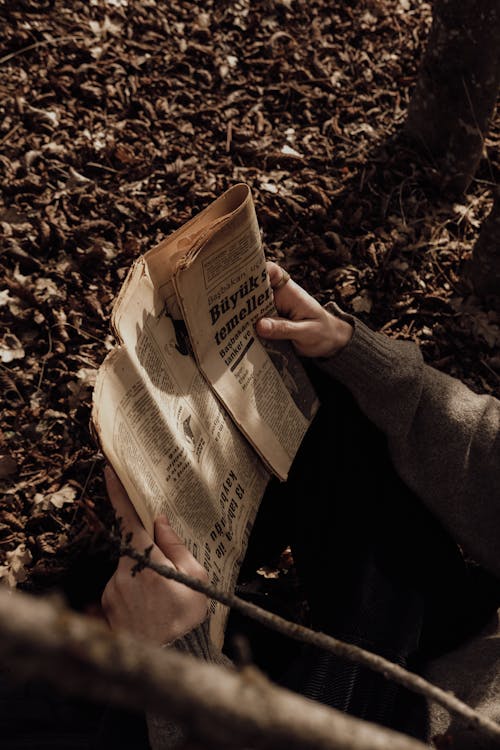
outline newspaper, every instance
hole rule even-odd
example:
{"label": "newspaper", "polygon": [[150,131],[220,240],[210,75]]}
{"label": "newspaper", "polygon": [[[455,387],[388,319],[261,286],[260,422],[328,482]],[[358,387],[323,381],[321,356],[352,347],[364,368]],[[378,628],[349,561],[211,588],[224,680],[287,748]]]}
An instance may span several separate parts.
{"label": "newspaper", "polygon": [[[319,403],[294,351],[287,343],[265,345],[255,336],[254,325],[258,318],[276,313],[249,187],[237,184],[169,238],[137,260],[130,271],[114,306],[112,321],[120,345],[108,355],[99,371],[94,394],[93,421],[104,453],[122,481],[146,529],[153,535],[153,519],[164,512],[196,558],[204,565],[212,583],[228,590],[233,589],[252,526],[271,471],[284,480]],[[211,638],[221,646],[227,613],[224,606],[211,602]]]}

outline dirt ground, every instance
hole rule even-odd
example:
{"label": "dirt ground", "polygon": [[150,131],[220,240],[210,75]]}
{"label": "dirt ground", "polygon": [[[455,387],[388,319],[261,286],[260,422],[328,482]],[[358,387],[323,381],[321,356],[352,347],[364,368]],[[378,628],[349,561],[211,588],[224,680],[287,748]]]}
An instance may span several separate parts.
{"label": "dirt ground", "polygon": [[107,573],[104,525],[111,521],[102,481],[102,459],[91,439],[88,427],[94,373],[113,343],[109,326],[111,304],[131,262],[237,180],[251,185],[267,252],[322,302],[332,299],[387,334],[420,342],[428,363],[465,380],[475,390],[499,393],[499,315],[480,306],[460,277],[490,203],[489,188],[496,179],[499,161],[499,122],[493,124],[486,157],[469,192],[453,202],[439,195],[433,163],[420,164],[400,132],[430,20],[430,4],[416,0],[365,0],[337,3],[320,0],[255,0],[219,1],[101,0],[41,2],[0,3],[0,270],[0,376],[2,399],[0,430],[0,578],[36,592],[63,585],[81,603],[95,597]]}

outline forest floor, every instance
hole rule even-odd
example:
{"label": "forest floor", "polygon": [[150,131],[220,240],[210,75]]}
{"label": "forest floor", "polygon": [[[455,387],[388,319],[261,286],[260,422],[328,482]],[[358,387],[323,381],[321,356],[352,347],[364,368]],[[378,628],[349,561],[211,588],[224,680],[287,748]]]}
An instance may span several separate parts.
{"label": "forest floor", "polygon": [[103,461],[90,436],[89,420],[95,371],[114,344],[109,325],[112,302],[132,261],[238,180],[251,185],[268,257],[279,260],[321,303],[331,299],[388,335],[418,341],[429,363],[466,381],[474,390],[499,393],[499,315],[483,308],[460,278],[491,201],[490,192],[499,168],[499,122],[493,123],[485,159],[468,193],[455,202],[440,197],[432,162],[421,166],[400,133],[430,21],[430,4],[419,0],[363,0],[334,4],[321,0],[248,0],[197,3],[186,0],[56,0],[55,4],[24,0],[13,5],[0,2],[0,176],[0,377],[2,397],[0,424],[0,578],[35,592],[61,586],[80,604],[97,596],[108,571],[106,529],[112,516],[102,482]]}

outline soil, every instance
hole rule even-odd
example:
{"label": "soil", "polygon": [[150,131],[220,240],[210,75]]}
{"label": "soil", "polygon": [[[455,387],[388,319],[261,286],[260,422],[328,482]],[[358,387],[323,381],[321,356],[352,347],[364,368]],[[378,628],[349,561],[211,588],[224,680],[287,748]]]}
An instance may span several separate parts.
{"label": "soil", "polygon": [[500,317],[473,297],[462,273],[491,202],[490,189],[496,178],[499,160],[499,120],[492,124],[487,154],[468,193],[452,200],[441,195],[435,165],[423,161],[401,135],[406,109],[430,23],[430,4],[419,0],[363,0],[331,4],[323,0],[240,0],[234,2],[130,0],[24,1],[0,4],[1,41],[0,46],[0,373],[3,406],[0,421],[0,575],[12,585],[39,592],[61,586],[79,606],[97,597],[109,570],[106,534],[112,515],[103,487],[102,461],[88,428],[94,373],[113,343],[109,325],[111,305],[131,262],[237,181],[245,181],[252,187],[267,254],[284,265],[321,303],[331,299],[389,335],[419,342],[429,363],[462,379],[478,392],[498,393],[500,374]]}

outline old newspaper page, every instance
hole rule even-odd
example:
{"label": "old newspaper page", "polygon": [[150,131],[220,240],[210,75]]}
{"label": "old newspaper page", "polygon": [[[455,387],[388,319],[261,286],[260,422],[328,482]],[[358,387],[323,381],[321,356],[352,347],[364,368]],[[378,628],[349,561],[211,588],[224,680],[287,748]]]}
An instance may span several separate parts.
{"label": "old newspaper page", "polygon": [[298,357],[289,342],[261,342],[255,334],[254,325],[260,317],[276,313],[266,270],[259,229],[249,188],[244,184],[233,188],[234,208],[225,220],[213,225],[208,233],[197,240],[179,263],[173,277],[178,300],[200,368],[236,423],[270,468],[281,480],[285,480],[294,457],[318,407],[318,401]]}
{"label": "old newspaper page", "polygon": [[[233,588],[259,504],[269,478],[266,465],[283,480],[318,405],[315,394],[293,349],[285,342],[264,345],[255,338],[254,325],[259,316],[275,313],[251,193],[246,185],[234,186],[172,235],[135,262],[124,283],[113,309],[112,323],[121,346],[108,355],[99,372],[94,395],[93,419],[104,452],[120,477],[146,529],[152,534],[154,518],[163,512],[211,577],[211,581],[227,590]],[[211,634],[215,643],[221,644],[227,612],[212,602]]]}
{"label": "old newspaper page", "polygon": [[[154,517],[164,513],[195,556],[205,567],[212,583],[230,591],[234,586],[253,522],[269,476],[261,461],[235,426],[199,371],[190,351],[188,338],[182,321],[175,321],[166,313],[164,300],[154,290],[145,262],[141,261],[133,267],[131,283],[134,294],[128,305],[122,306],[115,324],[123,344],[109,355],[99,372],[94,397],[93,417],[104,453],[119,475],[146,529],[152,534]],[[212,601],[211,634],[214,643],[222,645],[227,609]]]}

